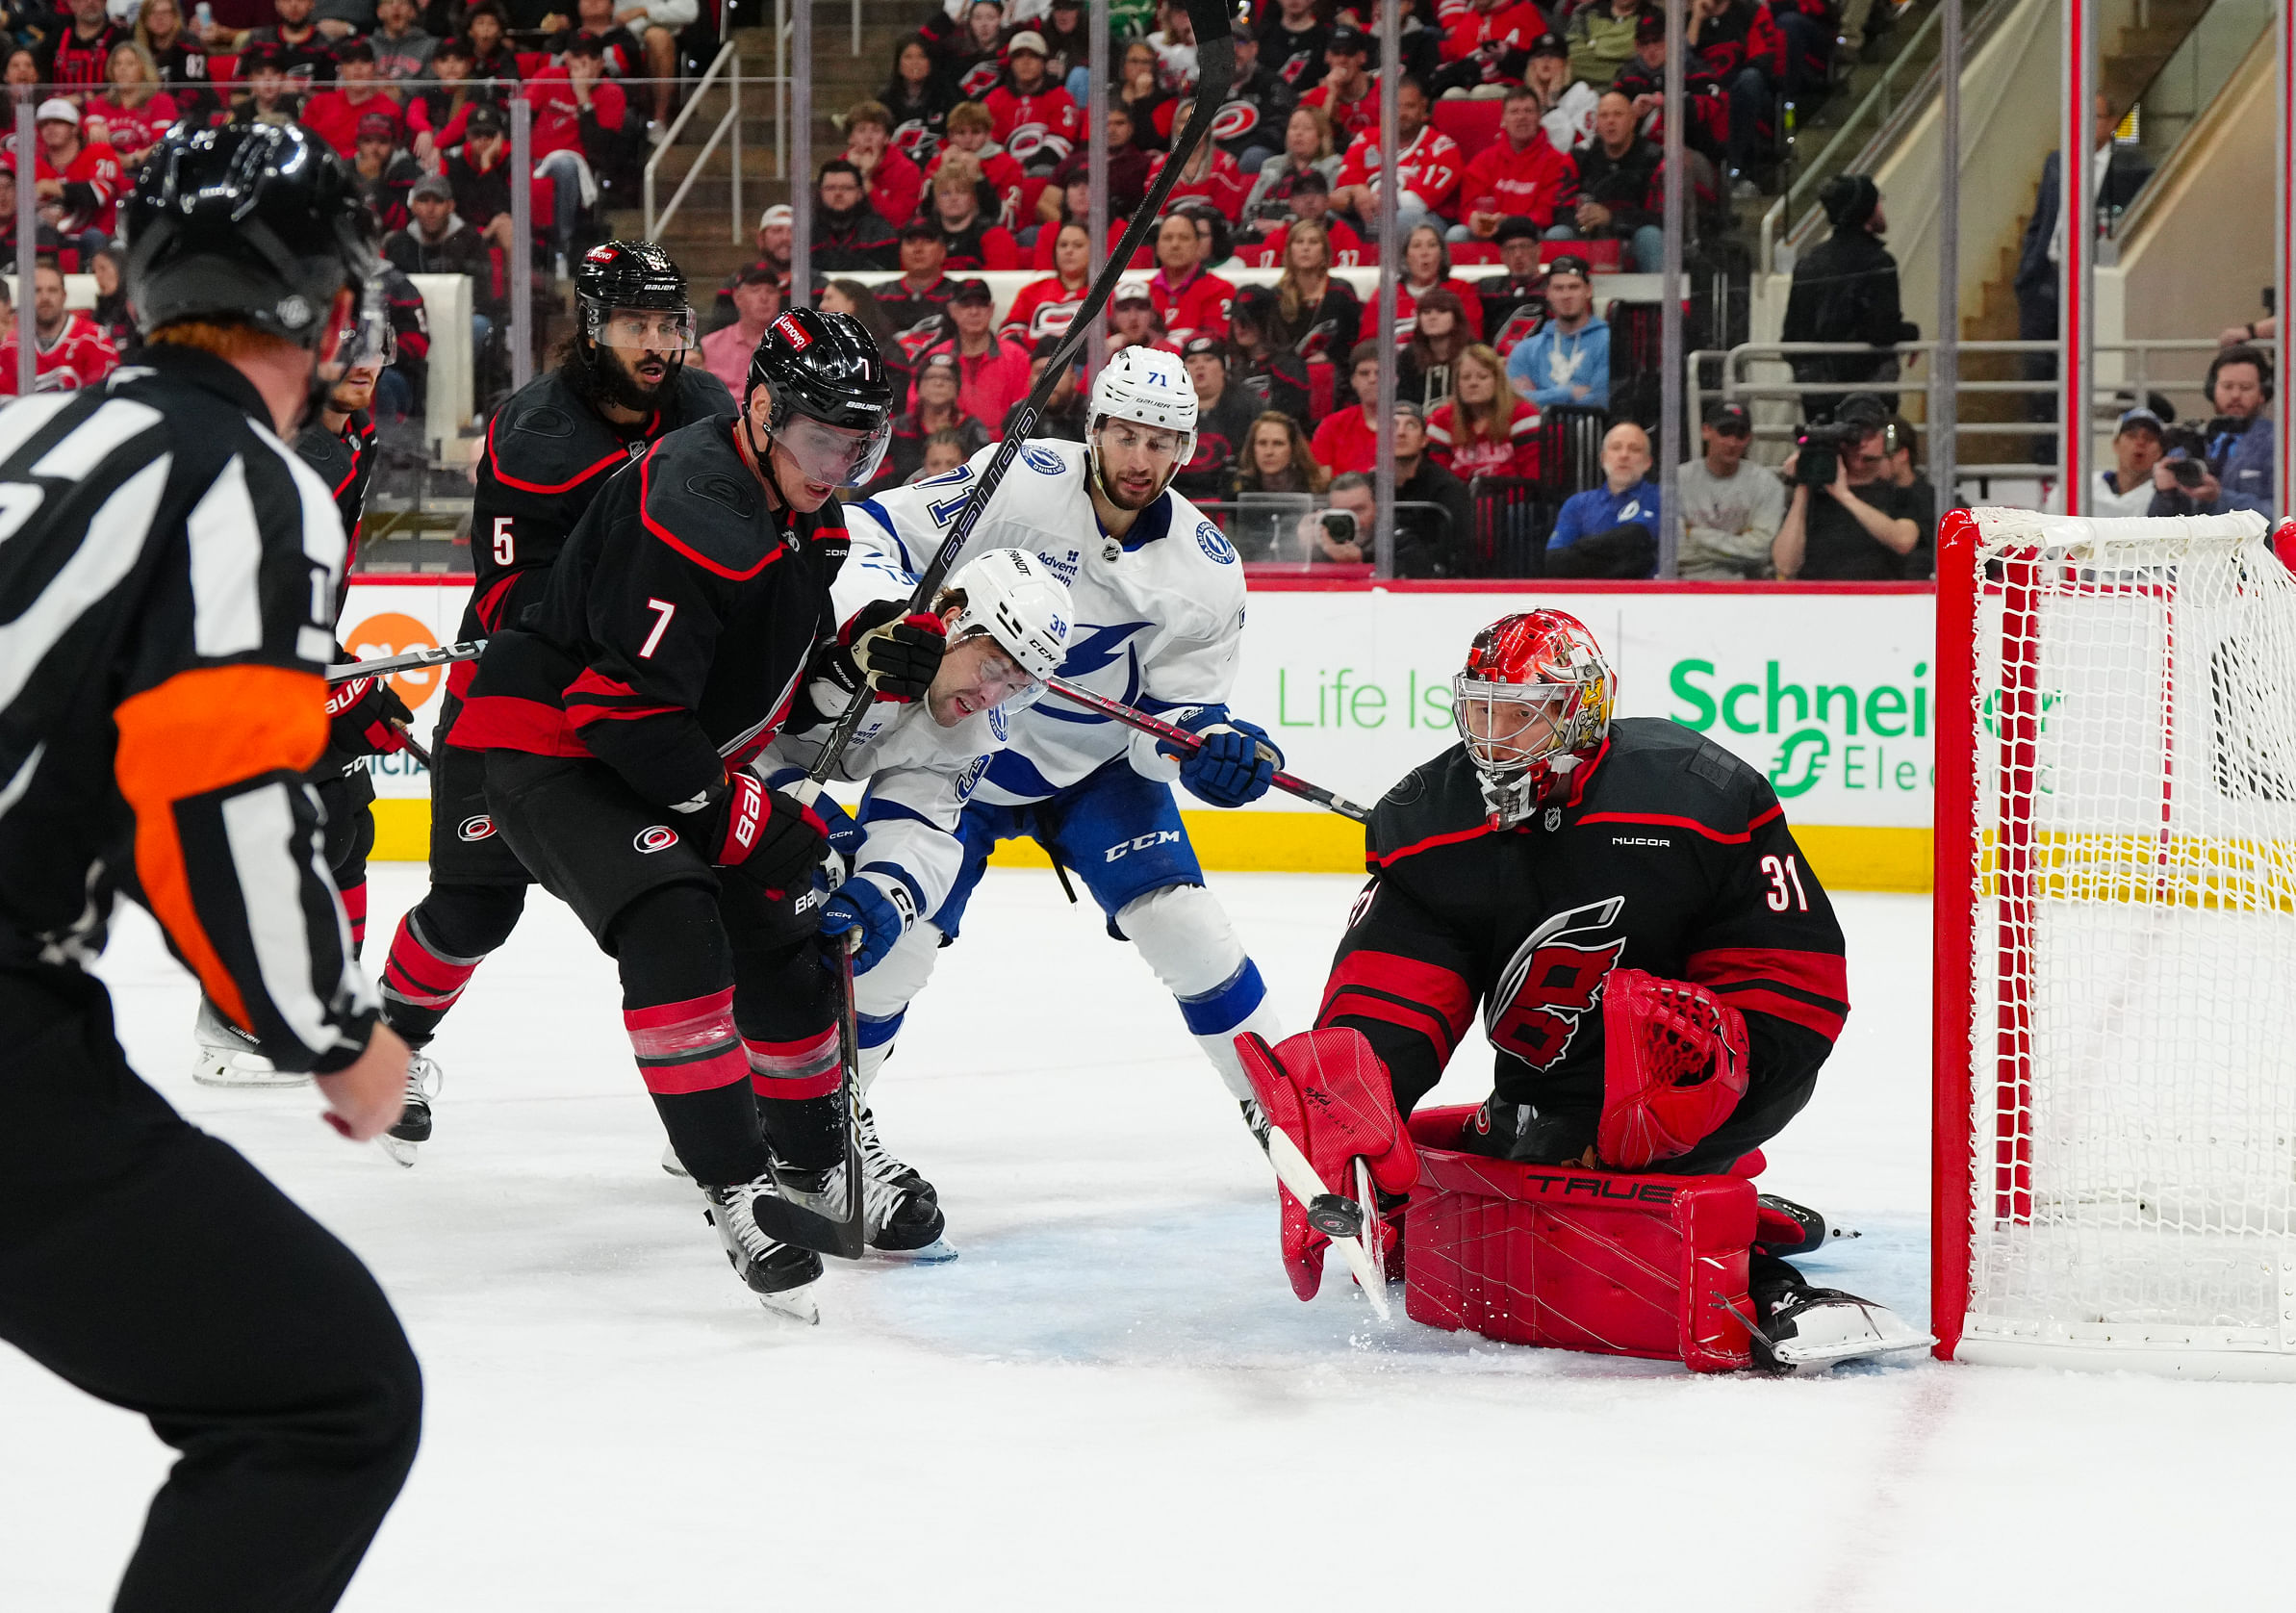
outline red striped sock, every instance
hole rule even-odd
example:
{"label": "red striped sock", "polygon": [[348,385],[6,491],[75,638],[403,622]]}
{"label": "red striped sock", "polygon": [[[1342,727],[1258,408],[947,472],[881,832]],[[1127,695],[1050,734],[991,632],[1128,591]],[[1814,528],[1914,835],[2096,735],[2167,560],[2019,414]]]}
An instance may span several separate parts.
{"label": "red striped sock", "polygon": [[650,1092],[657,1096],[675,1096],[717,1089],[743,1082],[750,1068],[732,1015],[732,987],[709,995],[663,1005],[624,1011],[625,1023],[643,1080]]}
{"label": "red striped sock", "polygon": [[838,1031],[833,1027],[824,1033],[796,1041],[780,1042],[744,1038],[751,1079],[757,1095],[775,1099],[804,1099],[825,1095],[837,1089],[840,1078]]}

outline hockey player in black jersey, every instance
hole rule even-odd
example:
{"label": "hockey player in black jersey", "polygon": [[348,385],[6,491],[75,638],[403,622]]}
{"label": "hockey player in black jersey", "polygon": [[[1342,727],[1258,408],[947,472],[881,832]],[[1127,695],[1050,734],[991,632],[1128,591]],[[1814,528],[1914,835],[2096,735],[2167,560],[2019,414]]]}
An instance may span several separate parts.
{"label": "hockey player in black jersey", "polygon": [[[567,538],[613,474],[672,430],[698,421],[731,418],[736,406],[722,381],[685,359],[695,345],[695,319],[683,275],[662,248],[649,241],[616,241],[590,249],[575,269],[578,322],[555,367],[506,400],[490,420],[474,495],[471,550],[476,579],[457,637],[472,641],[517,622],[540,598]],[[417,1052],[403,1116],[387,1146],[406,1164],[430,1134],[438,1066],[421,1053],[483,959],[505,942],[520,917],[531,878],[497,831],[484,798],[483,769],[475,753],[446,745],[474,668],[466,662],[449,674],[434,739],[428,893],[397,926],[383,972],[384,1016]]]}
{"label": "hockey player in black jersey", "polygon": [[[367,861],[374,840],[370,757],[403,751],[412,714],[386,678],[361,678],[329,686],[329,746],[308,777],[322,808],[323,853],[348,918],[353,957],[362,952],[367,915]],[[358,549],[365,500],[376,463],[376,428],[370,411],[379,375],[395,354],[394,329],[377,282],[370,282],[358,316],[340,335],[336,358],[318,367],[327,392],[293,446],[330,490],[346,536],[346,560],[334,604],[338,627]],[[203,996],[196,1022],[193,1077],[202,1084],[232,1087],[299,1086],[308,1076],[277,1069]],[[338,640],[335,657],[340,663],[356,658]]]}
{"label": "hockey player in black jersey", "polygon": [[842,1164],[845,1139],[833,977],[820,965],[812,877],[830,846],[823,817],[745,766],[778,734],[815,653],[848,653],[883,695],[913,700],[929,686],[943,640],[940,619],[892,613],[841,647],[829,589],[849,544],[836,488],[867,481],[888,441],[893,391],[875,343],[851,318],[798,308],[774,320],[753,358],[744,415],[673,431],[610,481],[568,540],[536,610],[490,639],[449,743],[484,755],[487,806],[497,832],[543,886],[569,904],[620,968],[625,1026],[643,1080],[738,1274],[775,1308],[808,1317],[819,1255],[777,1241],[759,1222],[759,1201],[780,1197],[772,1164],[819,1176]]}
{"label": "hockey player in black jersey", "polygon": [[[1542,1165],[1681,1173],[1727,1173],[1746,1166],[1806,1103],[1849,1011],[1843,937],[1824,891],[1799,853],[1773,791],[1759,772],[1695,732],[1663,719],[1614,718],[1615,678],[1592,634],[1565,612],[1542,610],[1503,618],[1478,634],[1453,688],[1462,743],[1406,776],[1374,808],[1366,836],[1370,882],[1339,948],[1316,1024],[1359,1030],[1387,1067],[1396,1112],[1407,1114],[1433,1088],[1478,1010],[1495,1056],[1493,1089],[1458,1143],[1465,1150]],[[1834,1360],[1928,1343],[1879,1306],[1806,1284],[1783,1258],[1756,1249],[1750,1293],[1781,1362]],[[1626,1083],[1606,1063],[1604,995],[1625,982],[1679,1017],[1670,1034],[1702,1039],[1704,1080]]]}
{"label": "hockey player in black jersey", "polygon": [[281,1069],[311,1072],[336,1130],[363,1141],[397,1114],[407,1057],[352,958],[305,776],[327,743],[324,683],[345,539],[324,485],[283,443],[309,402],[316,353],[355,305],[349,290],[373,271],[345,171],[300,128],[249,125],[164,136],[125,207],[126,287],[146,344],[138,363],[85,390],[32,395],[0,410],[0,501],[11,512],[0,554],[0,618],[10,624],[9,676],[0,714],[0,1034],[7,1047],[8,1127],[0,1148],[0,1337],[87,1392],[141,1414],[179,1455],[150,1510],[113,1607],[123,1613],[318,1612],[335,1606],[405,1477],[419,1442],[421,1379],[388,1301],[359,1260],[223,1142],[189,1124],[129,1066],[115,1037],[109,993],[89,972],[119,894],[146,906],[208,994]]}

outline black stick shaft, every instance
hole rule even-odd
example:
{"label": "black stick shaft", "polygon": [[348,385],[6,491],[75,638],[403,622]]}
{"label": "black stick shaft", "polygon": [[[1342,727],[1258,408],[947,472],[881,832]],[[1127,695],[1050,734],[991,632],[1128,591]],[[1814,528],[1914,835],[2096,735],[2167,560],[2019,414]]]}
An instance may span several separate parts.
{"label": "black stick shaft", "polygon": [[386,675],[406,670],[473,659],[483,652],[487,641],[482,639],[421,650],[357,662],[333,665],[326,670],[325,678],[330,684],[347,681],[363,677]]}
{"label": "black stick shaft", "polygon": [[[1199,735],[1055,675],[1044,679],[1049,690],[1133,729],[1193,751],[1204,743]],[[1271,787],[1322,806],[1360,823],[1368,821],[1368,809],[1333,792],[1280,770],[1271,779]]]}
{"label": "black stick shaft", "polygon": [[[1099,320],[1118,280],[1154,225],[1187,162],[1207,136],[1234,80],[1234,44],[1226,0],[1185,0],[1198,44],[1199,80],[1189,119],[1174,141],[1164,166],[1130,221],[1114,251],[1101,269],[1052,358],[1004,435],[949,534],[921,574],[908,604],[910,613],[927,612],[947,575],[1058,385]],[[816,782],[828,782],[872,700],[866,682],[854,693],[809,773]]]}

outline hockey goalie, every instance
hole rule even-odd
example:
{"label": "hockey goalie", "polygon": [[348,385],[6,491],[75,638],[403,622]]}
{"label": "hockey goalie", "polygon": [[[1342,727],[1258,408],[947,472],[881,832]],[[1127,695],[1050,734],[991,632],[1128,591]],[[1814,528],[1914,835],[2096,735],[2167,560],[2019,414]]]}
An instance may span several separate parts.
{"label": "hockey goalie", "polygon": [[[1444,1252],[1404,1248],[1404,1205],[1432,1190],[1416,1151],[1515,1163],[1512,1191],[1539,1194],[1558,1235],[1624,1197],[1664,1206],[1690,1177],[1734,1191],[1747,1207],[1759,1149],[1804,1107],[1849,1011],[1843,937],[1824,891],[1803,861],[1772,787],[1758,771],[1691,730],[1662,719],[1614,719],[1616,678],[1589,629],[1565,612],[1541,610],[1504,617],[1478,633],[1452,688],[1461,743],[1403,778],[1373,809],[1366,836],[1370,878],[1339,944],[1314,1030],[1272,1047],[1247,1037],[1238,1043],[1268,1118],[1329,1193],[1285,1197],[1286,1260],[1303,1298],[1314,1293],[1327,1232],[1343,1237],[1360,1208],[1378,1271]],[[1731,1307],[1755,1363],[1777,1368],[1830,1363],[1928,1344],[1883,1306],[1807,1282],[1784,1257],[1824,1242],[1820,1216],[1767,1195],[1731,1235],[1750,1311]],[[1492,1092],[1478,1109],[1404,1119],[1433,1088],[1478,1011],[1496,1060]],[[1582,1279],[1579,1266],[1525,1252],[1495,1274],[1520,1304],[1538,1306],[1542,1282]],[[1600,1348],[1610,1333],[1596,1314],[1576,1347]],[[1628,1303],[1601,1288],[1593,1305]]]}

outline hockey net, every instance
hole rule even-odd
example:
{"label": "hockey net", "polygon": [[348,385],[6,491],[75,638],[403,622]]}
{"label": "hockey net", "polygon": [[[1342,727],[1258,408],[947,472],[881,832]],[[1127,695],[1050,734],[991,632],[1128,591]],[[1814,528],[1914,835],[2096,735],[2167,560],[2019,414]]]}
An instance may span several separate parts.
{"label": "hockey net", "polygon": [[2225,1376],[2296,1378],[2296,584],[2254,515],[2095,522],[1986,509],[1950,517],[1940,541],[1937,838],[1935,1329],[1946,1356]]}

